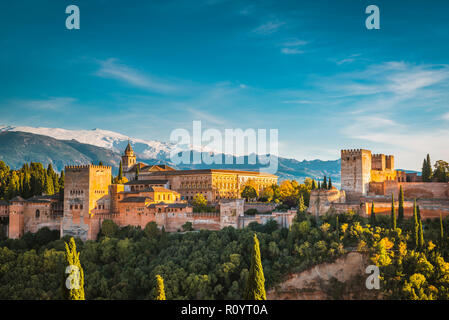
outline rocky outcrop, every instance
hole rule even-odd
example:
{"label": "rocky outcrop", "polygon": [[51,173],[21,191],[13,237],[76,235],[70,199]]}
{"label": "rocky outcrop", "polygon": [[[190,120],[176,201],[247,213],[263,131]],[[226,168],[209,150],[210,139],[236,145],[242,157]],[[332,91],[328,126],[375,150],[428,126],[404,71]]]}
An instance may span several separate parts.
{"label": "rocky outcrop", "polygon": [[272,300],[305,300],[354,299],[380,299],[381,295],[379,290],[368,290],[365,285],[366,279],[369,275],[365,273],[366,267],[371,264],[367,256],[357,252],[351,252],[331,263],[324,263],[313,267],[300,273],[290,274],[286,280],[267,292],[267,299]]}

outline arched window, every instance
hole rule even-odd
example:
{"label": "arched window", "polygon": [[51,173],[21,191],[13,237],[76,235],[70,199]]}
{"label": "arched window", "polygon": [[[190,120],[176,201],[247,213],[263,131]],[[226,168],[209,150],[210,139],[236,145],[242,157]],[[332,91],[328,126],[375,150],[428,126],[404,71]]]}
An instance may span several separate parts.
{"label": "arched window", "polygon": [[36,218],[39,218],[40,216],[40,211],[38,210],[36,210],[35,215]]}

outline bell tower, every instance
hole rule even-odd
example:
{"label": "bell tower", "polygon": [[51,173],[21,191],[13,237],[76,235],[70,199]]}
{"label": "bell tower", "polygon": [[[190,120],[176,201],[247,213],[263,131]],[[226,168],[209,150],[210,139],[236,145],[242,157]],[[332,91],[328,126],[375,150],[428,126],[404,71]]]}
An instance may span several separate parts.
{"label": "bell tower", "polygon": [[124,172],[126,172],[130,170],[136,163],[136,156],[131,146],[129,141],[128,140],[128,144],[124,152],[124,154],[122,157],[122,167]]}

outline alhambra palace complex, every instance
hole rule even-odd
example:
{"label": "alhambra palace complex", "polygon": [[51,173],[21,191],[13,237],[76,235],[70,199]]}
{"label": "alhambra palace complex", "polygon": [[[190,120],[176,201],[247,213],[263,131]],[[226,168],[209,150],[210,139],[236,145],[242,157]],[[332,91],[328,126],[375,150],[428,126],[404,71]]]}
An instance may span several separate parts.
{"label": "alhambra palace complex", "polygon": [[[247,203],[239,196],[247,180],[252,180],[259,191],[277,182],[278,176],[263,173],[232,170],[177,170],[165,165],[148,165],[136,162],[136,157],[129,143],[122,157],[123,170],[128,182],[123,184],[111,184],[111,167],[94,165],[76,166],[65,166],[64,196],[61,200],[59,195],[49,196],[37,196],[26,200],[20,197],[13,198],[9,203],[0,201],[0,217],[9,218],[8,233],[9,238],[20,238],[26,231],[35,232],[44,226],[54,230],[60,230],[61,236],[70,235],[86,240],[96,239],[103,220],[112,220],[119,226],[139,226],[143,228],[152,221],[169,232],[179,231],[186,222],[191,222],[194,229],[218,230],[227,226],[242,228],[254,221],[264,223],[273,218],[283,227],[289,227],[297,211],[276,212],[274,204]],[[419,176],[394,169],[394,157],[381,154],[375,155],[368,150],[341,150],[341,191],[334,187],[330,190],[312,190],[308,212],[317,216],[329,213],[341,213],[350,210],[368,217],[373,201],[376,213],[390,214],[392,193],[398,199],[399,187],[403,187],[405,198],[405,215],[409,217],[412,213],[413,200],[417,199],[423,218],[444,216],[449,214],[449,183],[421,182]],[[219,212],[203,213],[194,213],[192,206],[188,202],[198,193],[203,194],[208,201],[219,208]],[[249,216],[243,213],[252,207],[266,213]]]}
{"label": "alhambra palace complex", "polygon": [[[26,232],[36,232],[43,227],[48,227],[53,230],[60,230],[62,236],[69,235],[89,240],[96,239],[103,221],[108,219],[113,221],[119,226],[133,225],[143,228],[150,222],[156,222],[159,227],[169,232],[177,232],[187,222],[191,222],[194,229],[218,230],[227,226],[242,228],[254,221],[264,223],[270,219],[276,220],[281,226],[289,227],[297,211],[283,212],[272,212],[274,204],[257,204],[245,203],[240,194],[247,181],[251,179],[259,191],[266,187],[277,183],[278,177],[274,175],[254,172],[227,170],[176,170],[166,165],[156,165],[150,166],[138,162],[129,143],[122,157],[123,172],[129,182],[122,184],[111,184],[111,167],[94,165],[74,166],[65,166],[64,198],[60,199],[59,195],[49,196],[37,196],[26,200],[20,197],[13,198],[9,203],[0,202],[0,216],[9,216],[8,237],[19,238]],[[203,194],[206,199],[219,207],[219,212],[203,213],[194,213],[192,206],[188,202],[198,193]],[[244,211],[250,208],[255,208],[268,214],[250,216],[244,215]],[[139,174],[136,180],[136,166],[139,166]]]}

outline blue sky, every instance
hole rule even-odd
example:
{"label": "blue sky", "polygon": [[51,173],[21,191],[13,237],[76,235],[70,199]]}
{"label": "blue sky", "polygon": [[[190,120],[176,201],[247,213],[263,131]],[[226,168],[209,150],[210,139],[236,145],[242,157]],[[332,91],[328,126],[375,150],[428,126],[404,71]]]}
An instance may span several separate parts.
{"label": "blue sky", "polygon": [[[115,131],[138,138],[168,141],[171,131],[178,128],[191,129],[193,120],[201,120],[204,128],[272,128],[279,129],[280,155],[300,159],[337,159],[341,148],[370,148],[374,153],[395,153],[398,168],[418,169],[428,151],[434,160],[449,159],[449,23],[447,17],[449,1],[381,1],[346,0],[336,1],[236,1],[228,0],[168,1],[127,1],[71,0],[1,1],[0,11],[0,124],[86,129],[97,128]],[[81,13],[81,30],[65,29],[65,7],[71,4],[79,5]],[[371,4],[379,5],[381,14],[381,30],[367,30],[365,8]]]}

